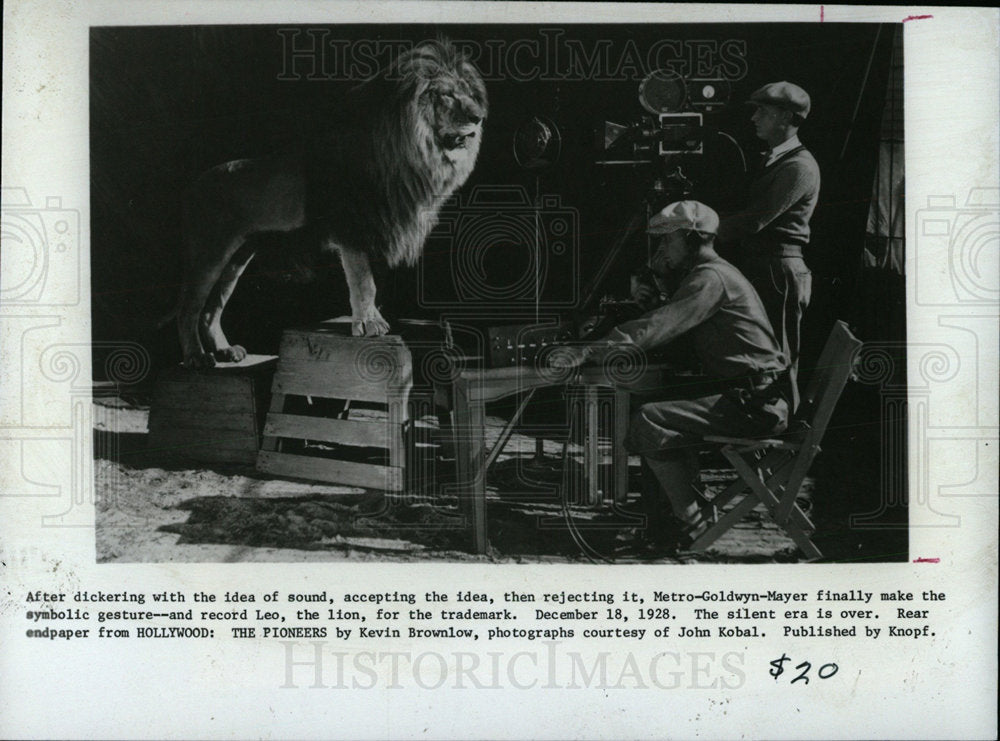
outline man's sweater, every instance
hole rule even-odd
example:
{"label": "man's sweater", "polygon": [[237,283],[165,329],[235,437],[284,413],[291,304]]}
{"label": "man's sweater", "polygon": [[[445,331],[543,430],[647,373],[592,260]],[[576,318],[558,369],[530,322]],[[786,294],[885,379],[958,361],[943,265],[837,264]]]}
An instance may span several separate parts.
{"label": "man's sweater", "polygon": [[809,222],[818,198],[820,183],[819,167],[811,154],[802,146],[785,154],[755,175],[749,185],[749,200],[745,209],[721,220],[718,235],[720,241],[741,240],[745,246],[766,256],[802,257],[802,247],[810,241]]}

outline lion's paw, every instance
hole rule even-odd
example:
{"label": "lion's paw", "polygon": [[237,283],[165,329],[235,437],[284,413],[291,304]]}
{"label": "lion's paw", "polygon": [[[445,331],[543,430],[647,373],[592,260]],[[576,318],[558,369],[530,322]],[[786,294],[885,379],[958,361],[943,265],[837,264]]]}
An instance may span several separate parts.
{"label": "lion's paw", "polygon": [[211,353],[206,352],[189,356],[185,358],[183,363],[186,368],[195,370],[211,368],[216,365],[216,360]]}
{"label": "lion's paw", "polygon": [[359,319],[352,319],[352,336],[358,336],[374,337],[384,335],[388,333],[390,328],[388,323],[376,310],[373,316],[369,316]]}
{"label": "lion's paw", "polygon": [[247,351],[241,345],[235,345],[223,348],[215,351],[214,358],[220,362],[239,362],[243,360],[247,357]]}

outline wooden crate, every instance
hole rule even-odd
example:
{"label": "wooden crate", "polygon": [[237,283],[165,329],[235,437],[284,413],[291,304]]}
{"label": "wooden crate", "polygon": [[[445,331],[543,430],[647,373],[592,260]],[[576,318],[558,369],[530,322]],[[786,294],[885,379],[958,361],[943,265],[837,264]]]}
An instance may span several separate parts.
{"label": "wooden crate", "polygon": [[239,363],[222,363],[211,369],[194,371],[177,366],[162,373],[155,384],[149,419],[148,450],[171,457],[201,463],[237,463],[253,465],[257,457],[272,376],[277,362],[276,356],[251,355]]}
{"label": "wooden crate", "polygon": [[406,449],[409,424],[408,403],[412,382],[412,357],[401,337],[392,335],[376,338],[351,337],[349,323],[329,322],[316,326],[284,332],[261,449],[256,460],[259,471],[286,476],[398,492],[405,488]]}

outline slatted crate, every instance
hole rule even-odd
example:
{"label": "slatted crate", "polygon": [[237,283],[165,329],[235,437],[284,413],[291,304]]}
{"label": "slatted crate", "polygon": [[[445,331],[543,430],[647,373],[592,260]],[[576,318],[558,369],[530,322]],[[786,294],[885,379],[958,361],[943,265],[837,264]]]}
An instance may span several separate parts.
{"label": "slatted crate", "polygon": [[283,335],[262,446],[257,458],[257,469],[267,473],[398,492],[405,488],[406,453],[409,429],[408,403],[412,382],[412,358],[401,337],[358,338],[350,336],[349,324],[332,322],[308,328],[287,330]]}
{"label": "slatted crate", "polygon": [[276,356],[250,355],[240,363],[224,363],[210,369],[190,370],[179,366],[162,372],[155,385],[149,418],[148,450],[164,456],[201,463],[236,463],[254,465],[259,447],[271,380],[277,361]]}

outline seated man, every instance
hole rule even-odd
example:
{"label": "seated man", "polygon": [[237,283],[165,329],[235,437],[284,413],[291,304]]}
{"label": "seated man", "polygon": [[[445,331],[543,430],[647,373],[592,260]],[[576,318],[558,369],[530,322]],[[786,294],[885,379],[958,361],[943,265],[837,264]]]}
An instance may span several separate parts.
{"label": "seated man", "polygon": [[[716,254],[713,243],[720,219],[712,209],[696,201],[679,201],[668,206],[651,218],[648,232],[661,238],[650,266],[660,276],[668,269],[681,271],[684,276],[670,301],[635,320],[621,324],[600,340],[575,349],[563,362],[575,366],[617,344],[628,343],[650,352],[688,332],[707,382],[693,398],[677,398],[645,402],[633,412],[626,441],[629,451],[643,456],[644,474],[655,477],[644,482],[643,505],[650,518],[646,536],[659,546],[674,547],[692,539],[709,526],[708,508],[699,493],[697,448],[703,435],[762,436],[782,432],[787,424],[791,391],[788,381],[788,364],[756,291],[737,269]],[[672,511],[672,518],[660,498],[665,494]]]}

